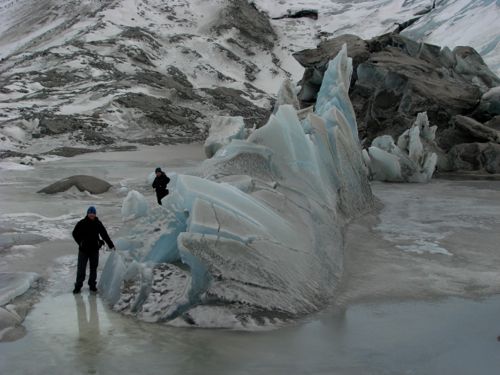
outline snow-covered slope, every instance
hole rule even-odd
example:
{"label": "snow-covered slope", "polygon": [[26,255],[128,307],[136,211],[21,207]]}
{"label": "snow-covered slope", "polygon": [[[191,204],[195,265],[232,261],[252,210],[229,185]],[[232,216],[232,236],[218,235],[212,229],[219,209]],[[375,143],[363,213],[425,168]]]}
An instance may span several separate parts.
{"label": "snow-covered slope", "polygon": [[[402,33],[420,40],[445,46],[469,45],[477,49],[495,73],[500,73],[500,28],[494,26],[500,22],[500,7],[496,0],[442,0],[433,5],[430,0],[319,1],[315,0],[252,1],[238,0],[0,0],[0,150],[12,150],[38,154],[63,146],[97,147],[127,141],[147,143],[202,140],[214,115],[243,116],[247,126],[264,124],[280,84],[287,77],[298,82],[304,70],[292,57],[292,52],[316,46],[321,39],[351,33],[368,38],[393,30],[400,24],[415,18],[415,13],[422,16]],[[301,10],[314,10],[312,17],[275,19]]]}
{"label": "snow-covered slope", "polygon": [[285,18],[273,20],[272,23],[278,33],[282,46],[287,47],[294,51],[314,47],[321,39],[348,33],[367,39],[396,29],[398,25],[420,16],[422,17],[401,33],[416,40],[452,48],[459,46],[472,46],[482,55],[485,61],[496,74],[500,76],[500,3],[496,0],[409,0],[389,0],[349,1],[296,0],[276,1],[256,0],[257,7],[268,13],[270,17],[277,18],[304,10],[316,10],[318,14],[317,20],[310,18]]}
{"label": "snow-covered slope", "polygon": [[[271,105],[269,93],[275,93],[286,73],[279,68],[279,57],[272,53],[274,38],[268,19],[243,0],[223,1],[180,0],[174,1],[150,0],[96,1],[20,0],[0,2],[0,54],[3,59],[0,63],[0,124],[4,138],[1,145],[3,149],[18,149],[23,142],[31,145],[26,152],[41,152],[56,146],[86,144],[107,144],[122,140],[133,140],[147,143],[158,142],[158,133],[167,140],[190,141],[202,138],[212,115],[218,114],[243,116],[249,126],[263,123],[267,118]],[[40,136],[44,142],[33,142]]]}

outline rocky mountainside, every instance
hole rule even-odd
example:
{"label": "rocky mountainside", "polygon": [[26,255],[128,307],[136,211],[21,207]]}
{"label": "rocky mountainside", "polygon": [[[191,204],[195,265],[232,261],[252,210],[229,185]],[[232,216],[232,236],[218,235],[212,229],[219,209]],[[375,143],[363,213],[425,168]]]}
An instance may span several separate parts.
{"label": "rocky mountainside", "polygon": [[[302,88],[299,97],[303,106],[314,104],[328,63],[346,43],[349,56],[353,58],[354,72],[351,80],[350,95],[356,113],[360,138],[367,146],[375,137],[387,134],[395,138],[412,125],[419,113],[426,112],[432,125],[437,125],[437,143],[444,152],[449,152],[449,159],[442,153],[439,164],[440,170],[470,169],[474,170],[483,168],[492,173],[500,173],[500,132],[493,126],[500,117],[500,97],[498,89],[500,79],[491,71],[477,52],[472,47],[457,47],[452,50],[429,44],[416,42],[394,32],[367,40],[348,34],[322,42],[317,48],[300,51],[293,55],[306,68],[301,84]],[[492,144],[479,146],[475,142]]]}
{"label": "rocky mountainside", "polygon": [[278,1],[254,0],[255,4],[272,18],[272,24],[284,46],[289,45],[293,51],[315,47],[318,42],[345,34],[354,34],[363,39],[370,39],[379,35],[396,31],[416,41],[454,48],[458,46],[470,46],[476,49],[495,74],[500,75],[500,28],[496,26],[500,19],[500,7],[497,0],[387,0],[355,1],[337,0],[333,1],[313,0],[290,0]]}
{"label": "rocky mountainside", "polygon": [[353,35],[345,35],[322,42],[317,48],[301,51],[293,54],[306,69],[302,81],[302,88],[299,97],[303,106],[314,104],[322,80],[322,76],[330,59],[338,53],[346,42],[349,56],[353,58],[354,72],[351,83],[350,95],[356,110],[360,137],[370,140],[379,135],[385,134],[398,135],[411,126],[417,114],[426,111],[432,124],[437,125],[441,133],[440,143],[446,151],[456,142],[445,131],[454,115],[473,114],[488,120],[492,117],[477,108],[484,93],[496,86],[500,85],[500,78],[493,73],[483,61],[480,55],[472,47],[457,47],[452,51],[448,48],[422,43],[418,43],[401,35],[392,33],[366,40]]}
{"label": "rocky mountainside", "polygon": [[[214,115],[243,116],[247,127],[261,126],[268,118],[280,84],[286,77],[297,83],[305,71],[291,55],[305,49],[330,45],[328,40],[347,33],[369,40],[379,35],[395,31],[403,36],[411,36],[417,42],[406,43],[415,49],[424,41],[451,48],[468,45],[475,48],[494,73],[500,72],[500,29],[491,26],[500,18],[500,9],[494,0],[473,1],[449,0],[434,2],[427,0],[376,0],[369,2],[289,0],[279,2],[238,0],[69,0],[0,0],[0,157],[35,155],[46,153],[69,156],[90,150],[103,150],[129,143],[155,143],[188,142],[204,139]],[[362,137],[369,137],[391,126],[407,127],[411,114],[395,117],[393,122],[403,120],[399,125],[378,122],[378,115],[384,116],[394,98],[380,96],[374,103],[373,113],[359,110],[365,102],[354,99],[360,121]],[[455,114],[469,114],[468,109],[478,96],[477,83],[459,79],[460,97],[454,100],[445,117],[429,114],[431,121],[446,122]],[[434,47],[425,48],[433,65],[438,52]],[[495,85],[494,80],[480,84],[480,91]],[[466,48],[457,50],[461,55],[470,53]],[[426,110],[426,102],[414,106]],[[476,59],[480,57],[474,52],[469,59]],[[468,111],[456,110],[463,104]],[[365,94],[354,92],[359,100]],[[351,48],[366,48],[362,43]],[[434,94],[440,103],[441,92]],[[366,57],[361,53],[355,62]]]}
{"label": "rocky mountainside", "polygon": [[267,16],[243,0],[212,1],[115,0],[111,1],[3,0],[0,4],[1,25],[0,100],[1,149],[38,153],[66,146],[95,148],[114,143],[127,142],[147,143],[195,141],[202,139],[214,114],[243,116],[247,126],[261,126],[267,119],[272,103],[271,93],[275,92],[274,82],[278,83],[288,75],[280,68],[280,58],[272,51],[276,37]]}

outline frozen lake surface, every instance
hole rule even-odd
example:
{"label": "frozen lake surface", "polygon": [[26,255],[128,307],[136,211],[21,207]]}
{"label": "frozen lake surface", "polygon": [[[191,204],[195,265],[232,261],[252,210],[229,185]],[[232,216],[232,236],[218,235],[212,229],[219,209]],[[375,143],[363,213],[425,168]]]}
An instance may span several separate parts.
{"label": "frozen lake surface", "polygon": [[[46,281],[40,298],[24,322],[27,334],[16,342],[0,343],[0,374],[113,374],[118,373],[169,374],[494,374],[500,366],[500,324],[498,317],[500,310],[500,250],[500,181],[453,181],[435,180],[425,185],[375,183],[372,190],[382,203],[378,211],[355,221],[348,228],[344,278],[336,297],[329,308],[293,325],[270,331],[248,332],[178,328],[139,322],[111,311],[98,296],[89,295],[86,286],[80,297],[70,294],[76,270],[76,248],[70,237],[71,229],[90,203],[97,206],[98,214],[112,236],[122,225],[120,210],[123,197],[113,190],[98,197],[73,191],[52,196],[36,195],[37,190],[61,178],[77,174],[89,174],[144,193],[151,205],[155,204],[154,193],[145,178],[157,165],[169,172],[196,173],[196,164],[204,157],[201,145],[180,145],[165,147],[146,147],[136,152],[96,153],[39,164],[33,169],[20,170],[4,169],[0,170],[0,234],[13,230],[42,236],[51,240],[0,248],[0,271],[38,272]],[[105,261],[105,253],[99,261],[102,266]]]}

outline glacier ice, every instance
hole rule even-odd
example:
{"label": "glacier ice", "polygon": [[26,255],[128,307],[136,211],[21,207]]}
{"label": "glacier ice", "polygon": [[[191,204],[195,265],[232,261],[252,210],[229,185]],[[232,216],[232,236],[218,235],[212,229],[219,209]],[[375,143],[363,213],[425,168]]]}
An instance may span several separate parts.
{"label": "glacier ice", "polygon": [[126,197],[123,202],[121,211],[123,219],[126,220],[135,219],[147,215],[149,208],[148,204],[144,196],[140,193],[134,190],[129,191]]}
{"label": "glacier ice", "polygon": [[[162,200],[163,205],[149,210],[147,215],[136,216],[122,232],[116,243],[118,249],[107,260],[100,282],[103,295],[116,310],[150,322],[167,321],[202,326],[243,327],[292,319],[317,310],[324,306],[332,296],[342,271],[343,257],[343,227],[349,219],[372,208],[373,201],[357,133],[355,115],[348,96],[348,87],[352,70],[352,64],[345,47],[330,63],[320,91],[316,110],[301,121],[295,108],[288,104],[280,105],[264,127],[254,130],[246,140],[235,136],[229,141],[226,131],[222,141],[209,152],[212,157],[204,161],[199,176],[179,175],[169,184],[170,194]],[[226,122],[237,124],[240,120],[232,118]]]}
{"label": "glacier ice", "polygon": [[371,178],[375,180],[397,182],[426,182],[430,181],[436,168],[438,161],[438,155],[433,151],[437,149],[435,141],[436,126],[430,126],[426,112],[418,114],[415,123],[408,129],[402,133],[395,144],[393,138],[388,135],[380,136],[374,139],[370,147],[363,153],[365,163],[368,167]]}
{"label": "glacier ice", "polygon": [[15,298],[25,293],[38,278],[38,274],[30,272],[0,272],[0,307],[8,303]]}
{"label": "glacier ice", "polygon": [[209,130],[209,135],[206,140],[204,145],[205,153],[210,159],[220,148],[229,143],[234,139],[243,139],[245,136],[245,126],[243,117],[239,116],[235,117],[225,116],[215,116],[213,121]]}

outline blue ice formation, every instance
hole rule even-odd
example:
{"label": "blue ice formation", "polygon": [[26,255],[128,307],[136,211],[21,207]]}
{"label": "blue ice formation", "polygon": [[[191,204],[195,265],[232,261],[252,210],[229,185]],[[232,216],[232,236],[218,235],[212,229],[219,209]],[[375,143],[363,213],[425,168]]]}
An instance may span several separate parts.
{"label": "blue ice formation", "polygon": [[147,215],[149,208],[146,200],[144,196],[140,193],[134,190],[129,191],[125,199],[124,199],[121,211],[123,216],[124,220],[136,219],[143,216]]}
{"label": "blue ice formation", "polygon": [[100,284],[104,296],[116,310],[150,322],[165,321],[176,324],[216,327],[250,328],[257,324],[274,324],[318,310],[330,300],[343,269],[343,227],[349,219],[371,208],[373,201],[358,139],[355,116],[348,94],[352,65],[345,46],[336,58],[330,62],[318,99],[317,109],[301,122],[292,105],[281,105],[265,126],[254,131],[246,140],[234,139],[202,164],[202,176],[179,175],[169,186],[171,194],[162,200],[163,206],[151,210],[123,230],[123,235],[117,242],[118,251],[109,257],[102,274]]}
{"label": "blue ice formation", "polygon": [[438,157],[436,152],[439,148],[435,142],[435,134],[438,126],[430,126],[426,112],[418,114],[415,123],[408,129],[400,135],[396,144],[390,135],[379,136],[372,141],[372,145],[367,150],[363,150],[363,154],[365,162],[369,171],[370,178],[376,180],[394,182],[429,182],[431,179],[436,168]]}

